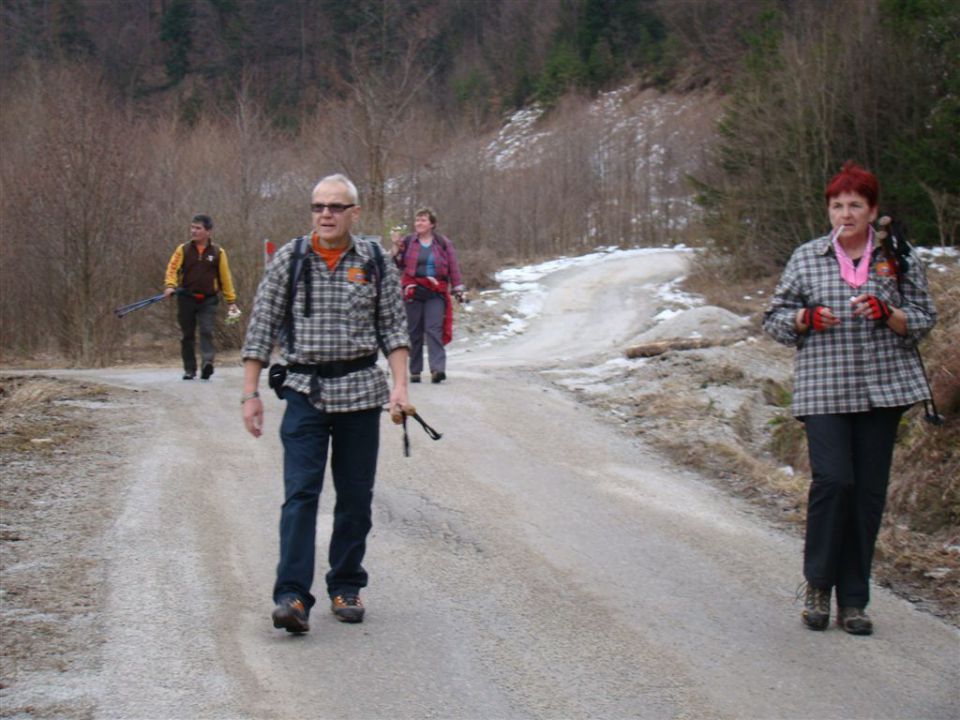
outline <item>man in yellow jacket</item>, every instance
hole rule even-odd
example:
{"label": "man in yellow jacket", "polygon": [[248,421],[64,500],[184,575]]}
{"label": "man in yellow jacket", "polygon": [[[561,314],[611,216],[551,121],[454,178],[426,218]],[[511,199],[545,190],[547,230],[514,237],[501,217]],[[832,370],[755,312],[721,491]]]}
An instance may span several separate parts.
{"label": "man in yellow jacket", "polygon": [[215,350],[213,340],[215,311],[219,301],[218,294],[222,291],[230,315],[239,315],[235,292],[226,252],[223,248],[213,244],[211,240],[213,221],[208,215],[195,215],[190,224],[191,241],[178,246],[174,251],[167,266],[165,281],[165,293],[168,297],[176,293],[178,304],[178,320],[181,330],[181,352],[184,370],[183,380],[193,380],[196,376],[195,333],[199,323],[202,364],[201,379],[207,380],[213,375]]}

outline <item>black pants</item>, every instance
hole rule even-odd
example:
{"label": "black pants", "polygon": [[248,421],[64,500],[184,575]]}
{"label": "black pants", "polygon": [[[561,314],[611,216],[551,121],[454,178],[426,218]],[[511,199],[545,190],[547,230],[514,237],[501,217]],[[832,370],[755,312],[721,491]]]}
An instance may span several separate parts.
{"label": "black pants", "polygon": [[181,330],[181,352],[184,370],[188,373],[197,373],[197,364],[195,352],[195,338],[198,323],[200,332],[200,345],[203,364],[213,364],[215,352],[213,338],[215,314],[219,300],[218,296],[210,296],[198,302],[193,296],[178,295],[178,320]]}
{"label": "black pants", "polygon": [[867,412],[808,416],[804,419],[809,447],[812,481],[809,494],[804,559],[804,576],[811,585],[821,588],[836,587],[837,604],[841,606],[863,608],[868,604],[870,571],[876,541],[884,509],[895,438],[900,418],[906,408],[876,408]]}

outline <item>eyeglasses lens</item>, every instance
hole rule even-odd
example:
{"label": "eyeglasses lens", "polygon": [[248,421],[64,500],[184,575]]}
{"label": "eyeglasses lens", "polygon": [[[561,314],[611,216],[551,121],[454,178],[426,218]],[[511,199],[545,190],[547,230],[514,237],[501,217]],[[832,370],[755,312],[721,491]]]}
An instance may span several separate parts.
{"label": "eyeglasses lens", "polygon": [[328,210],[333,214],[339,214],[350,208],[354,207],[354,204],[348,204],[332,203],[328,204],[324,203],[311,203],[311,211],[315,213],[322,213],[326,210]]}

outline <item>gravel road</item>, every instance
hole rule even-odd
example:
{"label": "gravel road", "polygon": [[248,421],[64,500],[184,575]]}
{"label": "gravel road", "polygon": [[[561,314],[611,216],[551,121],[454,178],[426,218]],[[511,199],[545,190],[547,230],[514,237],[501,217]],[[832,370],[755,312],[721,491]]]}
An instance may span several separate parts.
{"label": "gravel road", "polygon": [[[412,401],[444,438],[434,443],[411,422],[412,457],[402,457],[400,430],[384,419],[374,523],[368,554],[367,620],[361,625],[341,625],[318,603],[308,635],[292,636],[272,628],[270,613],[282,487],[278,427],[283,403],[266,396],[266,434],[257,441],[243,432],[239,404],[241,370],[222,366],[210,382],[183,383],[174,368],[86,371],[79,376],[138,390],[133,432],[115,434],[125,480],[114,519],[102,540],[104,596],[95,664],[70,682],[92,701],[98,718],[584,718],[960,718],[960,637],[956,630],[877,587],[871,607],[877,630],[871,638],[851,637],[835,628],[817,634],[802,628],[794,595],[799,579],[801,542],[769,526],[744,504],[661,458],[543,379],[537,370],[615,353],[652,312],[641,286],[683,272],[683,255],[666,253],[565,271],[548,278],[549,295],[539,324],[513,340],[452,355],[445,384],[413,386]],[[323,497],[319,539],[324,550],[331,523],[332,491]],[[14,687],[17,704],[43,689]]]}

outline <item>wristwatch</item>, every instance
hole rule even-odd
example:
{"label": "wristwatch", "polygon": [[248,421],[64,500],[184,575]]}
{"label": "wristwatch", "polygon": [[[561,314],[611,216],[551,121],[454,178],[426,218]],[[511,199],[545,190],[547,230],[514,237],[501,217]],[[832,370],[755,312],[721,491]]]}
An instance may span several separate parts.
{"label": "wristwatch", "polygon": [[241,400],[241,405],[245,404],[249,400],[256,398],[259,398],[259,392],[255,390],[255,391],[248,393],[242,395]]}

